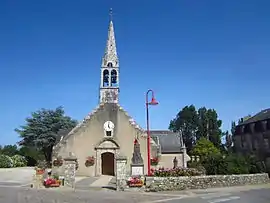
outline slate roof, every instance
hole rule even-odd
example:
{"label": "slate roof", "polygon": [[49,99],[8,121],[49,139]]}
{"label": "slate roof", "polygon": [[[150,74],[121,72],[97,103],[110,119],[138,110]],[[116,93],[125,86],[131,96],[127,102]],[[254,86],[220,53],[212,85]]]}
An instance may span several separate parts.
{"label": "slate roof", "polygon": [[256,121],[261,121],[265,120],[270,119],[270,108],[268,109],[266,109],[261,111],[250,118],[246,120],[240,124],[239,125],[239,126],[244,125],[251,123],[258,122]]}
{"label": "slate roof", "polygon": [[153,140],[158,144],[160,144],[161,148],[161,153],[163,154],[178,153],[182,152],[182,148],[184,147],[179,134],[168,130],[153,130],[149,132]]}

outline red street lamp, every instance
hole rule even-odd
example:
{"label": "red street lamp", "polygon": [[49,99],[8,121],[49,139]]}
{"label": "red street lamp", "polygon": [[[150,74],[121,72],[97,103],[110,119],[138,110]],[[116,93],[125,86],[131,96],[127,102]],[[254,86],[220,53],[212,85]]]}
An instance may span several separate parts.
{"label": "red street lamp", "polygon": [[[150,141],[151,137],[150,137],[149,120],[149,105],[157,105],[158,103],[154,96],[154,91],[152,90],[148,90],[146,94],[146,112],[147,128],[147,159],[148,163],[147,161],[148,167],[148,176],[152,175],[151,174],[150,164],[151,160],[150,153]],[[148,96],[150,92],[152,93],[152,97],[150,103],[148,97]]]}

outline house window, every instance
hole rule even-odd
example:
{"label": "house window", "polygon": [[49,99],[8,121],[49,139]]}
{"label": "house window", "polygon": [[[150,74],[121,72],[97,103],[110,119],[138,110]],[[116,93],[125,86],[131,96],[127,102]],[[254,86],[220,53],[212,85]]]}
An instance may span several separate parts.
{"label": "house window", "polygon": [[252,148],[253,150],[257,150],[258,148],[258,141],[255,139],[254,138],[252,145],[253,143]]}
{"label": "house window", "polygon": [[244,148],[245,148],[245,144],[246,146],[245,142],[246,143],[245,140],[244,136],[246,135],[241,135],[241,147]]}
{"label": "house window", "polygon": [[268,138],[264,138],[264,147],[267,149],[269,149],[269,139]]}

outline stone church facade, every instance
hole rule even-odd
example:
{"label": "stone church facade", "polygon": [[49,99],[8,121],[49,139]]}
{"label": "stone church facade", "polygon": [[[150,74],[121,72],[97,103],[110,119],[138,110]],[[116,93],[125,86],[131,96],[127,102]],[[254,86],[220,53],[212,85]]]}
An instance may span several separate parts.
{"label": "stone church facade", "polygon": [[[53,147],[53,159],[60,157],[65,157],[71,155],[76,156],[78,164],[77,175],[88,176],[115,175],[116,171],[116,163],[115,161],[117,157],[125,157],[127,161],[127,167],[126,171],[130,173],[134,146],[134,139],[139,140],[141,156],[143,160],[144,168],[144,174],[147,174],[147,136],[146,131],[137,124],[119,104],[119,69],[120,67],[117,53],[113,22],[110,19],[107,42],[104,55],[102,59],[100,79],[99,104],[90,114],[86,116],[82,122],[80,123],[66,135],[61,137],[61,140]],[[171,168],[173,167],[173,161],[176,157],[179,166],[186,166],[187,161],[190,159],[186,152],[185,147],[181,138],[178,134],[165,130],[151,131],[151,155],[153,158],[158,156],[160,161],[156,167],[161,166]],[[86,167],[85,162],[87,157],[94,157],[94,164]]]}

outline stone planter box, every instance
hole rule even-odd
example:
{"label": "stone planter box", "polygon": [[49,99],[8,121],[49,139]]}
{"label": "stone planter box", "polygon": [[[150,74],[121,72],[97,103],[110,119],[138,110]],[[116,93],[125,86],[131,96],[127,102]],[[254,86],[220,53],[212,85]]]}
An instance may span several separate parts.
{"label": "stone planter box", "polygon": [[263,174],[231,175],[220,175],[202,176],[180,177],[146,177],[146,191],[156,192],[159,191],[167,191],[191,189],[202,189],[220,187],[224,187],[237,186],[255,184],[264,184],[269,183],[269,178],[267,173],[261,173]]}

